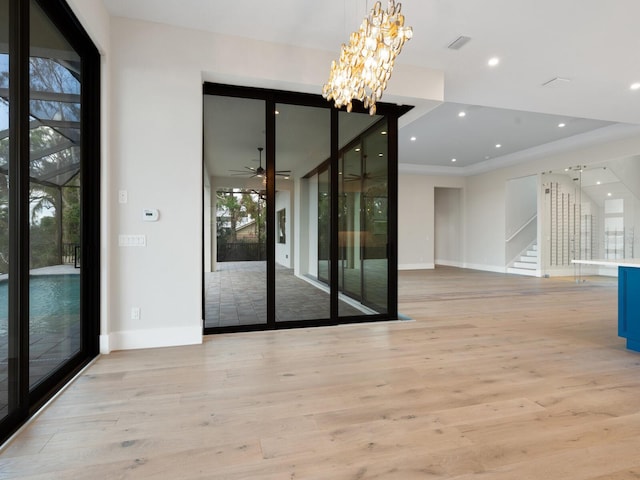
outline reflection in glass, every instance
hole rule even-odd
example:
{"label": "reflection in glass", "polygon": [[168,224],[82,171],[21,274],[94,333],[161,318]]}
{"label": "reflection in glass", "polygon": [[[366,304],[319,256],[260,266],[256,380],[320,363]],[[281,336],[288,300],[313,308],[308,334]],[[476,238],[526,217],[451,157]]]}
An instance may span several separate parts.
{"label": "reflection in glass", "polygon": [[31,179],[29,195],[30,211],[30,275],[29,286],[30,384],[32,388],[80,350],[80,213],[81,209],[80,192],[82,180],[80,176],[80,112],[81,64],[79,56],[41,10],[36,2],[31,2],[30,108],[30,173]]}
{"label": "reflection in glass", "polygon": [[[338,269],[340,293],[339,316],[348,316],[384,313],[388,312],[388,257],[387,253],[388,233],[388,152],[386,123],[378,118],[376,124],[350,142],[346,147],[341,150],[339,180],[338,235],[339,248]],[[347,125],[351,127],[356,123],[351,119]]]}
{"label": "reflection in glass", "polygon": [[330,281],[330,252],[331,232],[330,228],[331,210],[330,187],[330,167],[328,166],[319,172],[314,178],[317,182],[317,212],[318,234],[317,244],[318,257],[317,266],[318,270],[317,277],[328,285]]}
{"label": "reflection in glass", "polygon": [[388,222],[388,167],[386,122],[382,124],[369,135],[365,136],[364,146],[367,153],[364,157],[363,171],[362,176],[363,196],[362,201],[363,229],[366,233],[363,247],[363,281],[362,290],[364,303],[379,313],[387,313],[388,260],[387,256]]}

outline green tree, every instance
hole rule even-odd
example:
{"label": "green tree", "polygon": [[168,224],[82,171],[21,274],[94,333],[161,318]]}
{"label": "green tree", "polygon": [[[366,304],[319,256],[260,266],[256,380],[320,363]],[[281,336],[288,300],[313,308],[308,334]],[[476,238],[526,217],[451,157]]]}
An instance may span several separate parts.
{"label": "green tree", "polygon": [[266,202],[259,193],[253,192],[244,192],[242,196],[241,202],[248,216],[255,220],[255,230],[257,242],[262,244],[262,243],[266,242]]}
{"label": "green tree", "polygon": [[[242,204],[241,197],[238,192],[217,191],[217,201],[218,236],[219,241],[225,240],[232,243],[237,242],[237,226],[240,219],[246,217],[247,213]],[[220,228],[227,220],[231,224],[226,233],[224,227]]]}

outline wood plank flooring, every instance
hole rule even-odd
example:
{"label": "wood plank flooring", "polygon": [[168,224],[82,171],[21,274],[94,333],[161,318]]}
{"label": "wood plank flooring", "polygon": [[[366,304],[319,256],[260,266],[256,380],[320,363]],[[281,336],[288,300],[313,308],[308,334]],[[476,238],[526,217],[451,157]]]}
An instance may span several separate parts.
{"label": "wood plank flooring", "polygon": [[570,278],[541,279],[439,267],[434,271],[400,272],[400,311],[415,321],[211,336],[200,346],[117,352],[101,357],[0,454],[0,479],[226,479],[230,480],[383,479],[599,480],[640,478],[640,354],[625,350],[624,341],[616,336],[616,279],[591,278],[579,285]]}

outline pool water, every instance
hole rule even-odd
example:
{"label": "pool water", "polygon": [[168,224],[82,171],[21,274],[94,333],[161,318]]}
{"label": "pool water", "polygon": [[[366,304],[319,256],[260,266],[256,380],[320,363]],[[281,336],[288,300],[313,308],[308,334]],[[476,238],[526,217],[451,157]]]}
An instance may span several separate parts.
{"label": "pool water", "polygon": [[[45,275],[31,276],[29,284],[30,320],[30,333],[58,333],[67,329],[74,323],[79,322],[80,314],[80,275],[74,274],[64,275]],[[8,311],[8,282],[5,280],[0,282],[0,335],[7,335]]]}

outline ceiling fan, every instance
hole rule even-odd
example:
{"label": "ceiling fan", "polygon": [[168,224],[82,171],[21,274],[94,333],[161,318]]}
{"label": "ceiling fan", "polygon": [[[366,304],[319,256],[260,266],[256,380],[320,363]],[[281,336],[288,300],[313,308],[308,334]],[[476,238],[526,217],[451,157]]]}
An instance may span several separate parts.
{"label": "ceiling fan", "polygon": [[[264,148],[262,147],[257,147],[259,154],[259,166],[256,168],[245,166],[244,168],[247,170],[230,170],[232,176],[238,176],[249,175],[250,178],[257,177],[266,177],[266,169],[262,167],[261,160],[261,155]],[[291,170],[276,170],[276,175],[288,179],[291,174]]]}
{"label": "ceiling fan", "polygon": [[[379,168],[377,172],[373,171],[364,171],[360,173],[347,173],[343,175],[340,173],[341,177],[344,182],[363,181],[373,181],[386,180],[388,176],[385,166],[380,172]],[[367,156],[365,153],[364,158],[364,168],[366,168],[367,160]]]}

